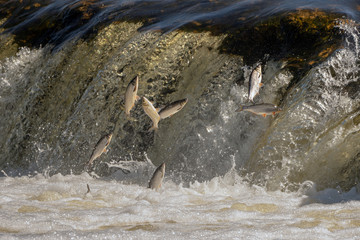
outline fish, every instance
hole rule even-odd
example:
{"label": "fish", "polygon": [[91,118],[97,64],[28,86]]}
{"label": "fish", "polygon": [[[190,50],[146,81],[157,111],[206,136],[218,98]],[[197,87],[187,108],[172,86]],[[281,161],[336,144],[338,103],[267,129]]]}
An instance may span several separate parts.
{"label": "fish", "polygon": [[259,64],[252,72],[250,76],[249,83],[249,89],[248,98],[251,102],[255,102],[254,101],[253,99],[259,94],[260,87],[262,86],[261,79],[262,81],[262,75],[261,64]]}
{"label": "fish", "polygon": [[139,79],[137,75],[135,78],[131,80],[126,89],[125,96],[125,113],[128,119],[129,117],[130,119],[130,112],[131,110],[134,106],[136,101],[140,99],[139,95],[138,97],[137,95]]}
{"label": "fish", "polygon": [[165,173],[165,163],[162,163],[155,171],[151,179],[150,180],[149,184],[149,188],[158,190],[161,187],[162,183]]}
{"label": "fish", "polygon": [[181,110],[186,104],[188,100],[187,98],[179,100],[173,102],[161,109],[158,113],[159,114],[161,119],[164,119],[170,117],[174,114]]}
{"label": "fish", "polygon": [[237,112],[246,111],[259,115],[261,115],[264,117],[266,117],[268,115],[274,115],[279,112],[282,111],[279,107],[273,104],[267,103],[261,103],[263,104],[258,104],[247,106],[240,106],[240,108],[236,110]]}
{"label": "fish", "polygon": [[99,157],[100,157],[103,152],[106,152],[106,147],[109,145],[112,138],[112,133],[111,133],[104,136],[99,140],[95,146],[91,156],[86,166],[86,168],[88,168],[92,165],[93,161]]}
{"label": "fish", "polygon": [[88,192],[84,193],[83,198],[89,198],[87,197],[91,196],[91,192],[89,184],[87,184],[87,191]]}
{"label": "fish", "polygon": [[153,126],[147,131],[157,130],[158,128],[158,123],[160,120],[160,116],[158,113],[158,112],[153,105],[146,97],[142,97],[142,105],[145,112],[151,119],[153,123]]}

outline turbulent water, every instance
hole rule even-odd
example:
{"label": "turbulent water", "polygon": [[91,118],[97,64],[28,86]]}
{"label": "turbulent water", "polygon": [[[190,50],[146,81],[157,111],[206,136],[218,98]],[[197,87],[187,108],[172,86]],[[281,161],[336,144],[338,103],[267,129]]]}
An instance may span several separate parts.
{"label": "turbulent water", "polygon": [[[76,239],[80,238],[121,239],[183,239],[187,238],[200,239],[355,239],[359,234],[360,190],[359,179],[360,163],[360,106],[358,4],[355,0],[340,5],[335,1],[276,1],[275,5],[262,1],[163,1],[42,1],[31,3],[8,1],[0,5],[1,18],[0,55],[0,170],[0,237],[4,239]],[[129,120],[124,113],[124,96],[127,85],[135,76],[139,76],[138,96],[145,96],[159,108],[175,100],[188,98],[187,106],[170,118],[160,120],[158,132],[148,132],[152,122],[137,101]],[[283,110],[274,117],[264,117],[236,111],[240,104],[248,105],[249,77],[253,68],[262,61],[263,85],[254,101],[277,104]],[[107,152],[94,161],[93,167],[86,173],[85,166],[98,139],[111,132],[113,136]],[[165,180],[159,191],[148,189],[148,183],[156,167],[166,162]],[[276,35],[259,40],[259,32]],[[316,24],[325,21],[324,27]]]}
{"label": "turbulent water", "polygon": [[[223,177],[217,177],[206,183],[195,182],[188,187],[175,184],[168,177],[162,189],[158,192],[133,184],[123,184],[116,181],[105,181],[92,178],[86,174],[75,176],[55,175],[51,177],[38,176],[34,177],[1,178],[2,195],[0,199],[1,209],[1,239],[131,239],[269,239],[354,239],[360,234],[360,201],[360,196],[355,188],[349,192],[341,194],[333,188],[318,192],[310,185],[305,191],[298,193],[268,192],[259,187],[250,187],[242,183],[242,179],[233,172],[230,172]],[[90,192],[87,193],[86,183],[90,185]]]}

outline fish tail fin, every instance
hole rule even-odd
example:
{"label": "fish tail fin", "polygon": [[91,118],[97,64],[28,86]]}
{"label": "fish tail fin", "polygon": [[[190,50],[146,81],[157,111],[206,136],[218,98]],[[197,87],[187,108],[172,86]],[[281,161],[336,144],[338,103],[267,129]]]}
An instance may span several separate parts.
{"label": "fish tail fin", "polygon": [[157,132],[158,128],[158,126],[153,125],[149,130],[148,128],[148,132],[154,131]]}
{"label": "fish tail fin", "polygon": [[129,120],[131,119],[130,112],[129,113],[125,112],[126,119]]}
{"label": "fish tail fin", "polygon": [[85,171],[89,171],[90,170],[93,163],[93,161],[97,158],[93,155],[95,154],[92,154],[89,160],[85,165]]}
{"label": "fish tail fin", "polygon": [[136,118],[132,117],[131,116],[130,114],[126,114],[126,119],[129,121],[137,122],[138,120]]}
{"label": "fish tail fin", "polygon": [[238,112],[244,111],[243,110],[243,105],[239,105],[241,106],[235,111]]}

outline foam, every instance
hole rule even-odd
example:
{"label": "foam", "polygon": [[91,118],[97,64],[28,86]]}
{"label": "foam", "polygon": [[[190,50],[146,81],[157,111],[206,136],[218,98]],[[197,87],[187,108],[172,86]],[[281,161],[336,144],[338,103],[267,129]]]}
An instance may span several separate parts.
{"label": "foam", "polygon": [[[34,177],[0,178],[3,195],[0,199],[0,233],[6,234],[9,238],[36,239],[83,238],[106,238],[110,239],[129,238],[162,238],[182,239],[189,238],[196,239],[243,238],[258,239],[277,238],[297,239],[305,237],[327,239],[335,238],[350,239],[360,232],[358,217],[360,210],[360,195],[355,187],[348,192],[341,192],[335,188],[316,192],[316,186],[310,182],[304,183],[304,187],[298,193],[270,192],[260,187],[250,186],[243,182],[239,181],[240,177],[236,173],[232,172],[222,177],[217,177],[205,182],[193,182],[188,188],[167,180],[158,192],[139,185],[91,178],[88,174],[63,176],[59,174],[49,177],[38,175]],[[90,193],[87,193],[86,183],[90,185]]]}

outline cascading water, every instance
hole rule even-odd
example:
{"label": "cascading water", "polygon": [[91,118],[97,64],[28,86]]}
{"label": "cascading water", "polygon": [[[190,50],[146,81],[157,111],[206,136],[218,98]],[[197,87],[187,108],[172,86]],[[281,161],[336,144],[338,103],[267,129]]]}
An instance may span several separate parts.
{"label": "cascading water", "polygon": [[[356,3],[350,2],[339,8],[336,1],[300,1],[296,3],[279,1],[277,5],[254,1],[203,2],[199,3],[167,1],[168,5],[151,1],[99,1],[95,3],[91,1],[42,1],[21,6],[11,1],[1,5],[0,72],[0,174],[0,238],[8,239],[109,238],[155,238],[194,239],[245,238],[253,239],[280,238],[301,239],[305,238],[350,239],[359,234],[359,158],[360,134],[359,35],[357,22],[344,19],[332,22],[342,14],[357,20]],[[140,77],[138,95],[147,97],[157,108],[184,97],[190,99],[183,109],[171,117],[160,121],[158,132],[147,132],[152,123],[138,102],[131,112],[132,121],[126,118],[123,109],[125,87],[136,75]],[[254,102],[278,104],[283,110],[273,117],[264,117],[245,112],[235,112],[240,104],[248,105],[249,78],[252,68],[263,60],[263,86]],[[95,160],[93,169],[87,173],[84,169],[96,142],[108,132],[114,133],[108,152]],[[167,163],[162,189],[156,192],[146,188],[153,172],[163,162]]]}
{"label": "cascading water", "polygon": [[[359,128],[359,101],[358,80],[359,65],[357,60],[359,56],[358,47],[358,32],[354,31],[353,27],[341,23],[338,27],[346,32],[346,47],[338,50],[323,63],[315,67],[295,86],[289,92],[283,102],[282,106],[284,110],[274,122],[262,139],[258,143],[249,162],[250,169],[265,178],[270,188],[278,188],[279,184],[299,184],[306,180],[311,180],[315,182],[321,187],[333,186],[344,182],[343,175],[341,171],[342,167],[347,165],[359,152],[360,141]],[[267,171],[258,171],[263,167]],[[353,90],[352,85],[358,90]]]}

